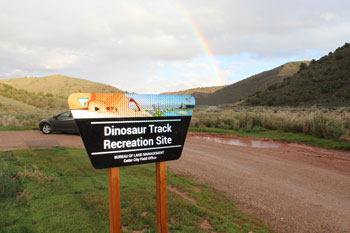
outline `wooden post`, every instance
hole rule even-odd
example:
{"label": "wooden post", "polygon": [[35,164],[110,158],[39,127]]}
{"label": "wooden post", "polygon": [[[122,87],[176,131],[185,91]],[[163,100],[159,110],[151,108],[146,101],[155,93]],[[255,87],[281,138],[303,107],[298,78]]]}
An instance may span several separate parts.
{"label": "wooden post", "polygon": [[168,229],[167,202],[167,176],[166,172],[167,172],[166,162],[157,162],[156,165],[156,185],[157,207],[157,229],[158,233],[168,233]]}
{"label": "wooden post", "polygon": [[109,203],[110,225],[110,232],[113,233],[121,233],[121,214],[120,193],[120,183],[119,168],[110,168],[108,169],[109,191]]}

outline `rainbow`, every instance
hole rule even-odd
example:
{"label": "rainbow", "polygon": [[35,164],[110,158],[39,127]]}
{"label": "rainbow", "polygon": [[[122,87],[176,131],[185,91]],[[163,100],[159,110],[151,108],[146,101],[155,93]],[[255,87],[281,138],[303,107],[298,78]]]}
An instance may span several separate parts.
{"label": "rainbow", "polygon": [[200,44],[204,51],[207,58],[215,73],[216,78],[218,81],[220,85],[225,85],[225,83],[221,75],[221,73],[217,63],[214,57],[214,55],[209,45],[200,31],[198,27],[186,9],[180,4],[178,0],[173,0],[174,3],[176,7],[182,14],[188,22],[190,25],[192,30],[198,39],[200,43]]}

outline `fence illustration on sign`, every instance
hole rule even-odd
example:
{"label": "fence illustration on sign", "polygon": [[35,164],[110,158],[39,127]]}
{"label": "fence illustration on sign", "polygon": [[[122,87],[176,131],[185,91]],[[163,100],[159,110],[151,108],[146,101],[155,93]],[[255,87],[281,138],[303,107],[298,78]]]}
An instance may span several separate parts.
{"label": "fence illustration on sign", "polygon": [[138,117],[160,117],[183,116],[192,116],[193,109],[195,104],[195,100],[193,96],[187,95],[148,95],[126,94],[87,93],[74,93],[69,97],[68,101],[70,108],[75,116],[75,118],[103,118]]}

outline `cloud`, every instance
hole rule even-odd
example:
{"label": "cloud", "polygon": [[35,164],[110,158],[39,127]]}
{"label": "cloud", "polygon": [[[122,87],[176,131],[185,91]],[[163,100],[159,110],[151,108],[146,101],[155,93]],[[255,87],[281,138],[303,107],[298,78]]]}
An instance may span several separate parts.
{"label": "cloud", "polygon": [[[2,0],[0,11],[0,78],[10,78],[24,76],[39,76],[59,73],[119,86],[124,90],[150,93],[170,91],[201,86],[219,85],[219,81],[192,26],[198,27],[213,52],[221,71],[222,78],[228,82],[233,82],[245,75],[263,71],[278,63],[294,59],[305,60],[320,56],[344,44],[350,37],[350,32],[347,28],[350,23],[349,1],[299,1],[290,2],[273,0],[264,1],[240,0],[199,0],[143,1],[139,0],[125,1],[108,0],[104,1],[80,0],[73,1],[63,0],[43,1],[45,0],[19,1]],[[181,8],[186,10],[196,25],[191,25]],[[242,70],[236,64],[241,64]]]}

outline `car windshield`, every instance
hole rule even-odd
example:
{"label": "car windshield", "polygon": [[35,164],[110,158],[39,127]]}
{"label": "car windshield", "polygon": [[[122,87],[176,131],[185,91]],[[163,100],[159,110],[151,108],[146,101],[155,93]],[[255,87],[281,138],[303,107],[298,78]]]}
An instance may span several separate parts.
{"label": "car windshield", "polygon": [[62,113],[57,116],[57,119],[61,120],[71,118],[72,116],[70,111]]}

